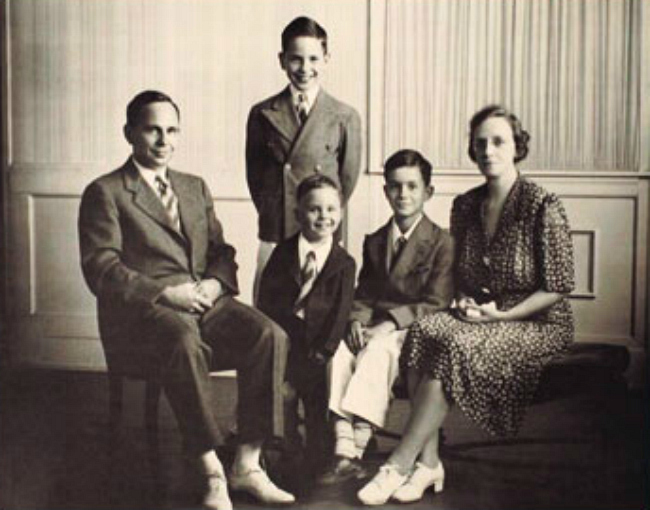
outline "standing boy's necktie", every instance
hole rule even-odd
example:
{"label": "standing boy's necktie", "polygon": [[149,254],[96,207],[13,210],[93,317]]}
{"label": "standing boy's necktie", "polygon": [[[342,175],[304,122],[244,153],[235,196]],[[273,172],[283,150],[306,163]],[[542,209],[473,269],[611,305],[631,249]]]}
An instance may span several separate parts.
{"label": "standing boy's necktie", "polygon": [[302,93],[299,93],[297,98],[298,102],[296,107],[299,120],[301,125],[305,123],[307,119],[308,115],[308,104],[306,95]]}
{"label": "standing boy's necktie", "polygon": [[317,275],[317,266],[315,252],[313,251],[309,251],[306,256],[306,260],[301,270],[301,286],[299,294],[294,305],[294,313],[299,317],[304,318],[304,310],[306,298],[311,290],[316,279]]}
{"label": "standing boy's necktie", "polygon": [[407,243],[407,239],[403,236],[400,236],[397,240],[395,244],[395,249],[391,261],[390,266],[390,270],[389,272],[393,270],[397,262]]}
{"label": "standing boy's necktie", "polygon": [[179,212],[178,207],[178,200],[170,185],[164,180],[160,176],[156,176],[155,179],[161,201],[166,211],[169,218],[176,229],[180,232],[181,229]]}

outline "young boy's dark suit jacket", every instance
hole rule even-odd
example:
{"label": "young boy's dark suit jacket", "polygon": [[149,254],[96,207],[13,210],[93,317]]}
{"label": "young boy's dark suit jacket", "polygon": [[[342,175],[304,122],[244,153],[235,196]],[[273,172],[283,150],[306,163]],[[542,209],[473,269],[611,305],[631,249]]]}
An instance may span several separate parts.
{"label": "young boy's dark suit jacket", "polygon": [[447,308],[452,300],[454,291],[452,274],[453,258],[453,244],[451,236],[424,216],[410,237],[394,267],[389,273],[387,264],[389,235],[392,220],[375,232],[366,237],[363,250],[363,263],[349,321],[358,321],[364,325],[370,325],[383,320],[392,319],[400,330],[407,328],[418,318]]}
{"label": "young boy's dark suit jacket", "polygon": [[[353,297],[356,266],[353,258],[335,243],[307,298],[303,320],[294,314],[294,305],[301,287],[301,271],[298,249],[299,234],[277,244],[262,275],[258,307],[283,327],[290,339],[290,345],[286,371],[286,378],[302,401],[305,413],[306,444],[309,462],[317,469],[326,458],[327,446],[327,404],[328,398],[326,372],[327,364],[314,362],[309,355],[314,352],[321,353],[327,360],[333,355],[343,337]],[[286,403],[285,417],[288,438],[297,433],[297,401]]]}
{"label": "young boy's dark suit jacket", "polygon": [[291,92],[289,86],[280,93],[254,106],[248,117],[246,150],[247,180],[251,196],[258,212],[260,240],[276,243],[295,234],[299,229],[295,216],[297,186],[305,177],[318,173],[325,174],[336,182],[342,191],[346,202],[352,193],[358,179],[361,156],[361,143],[360,118],[355,109],[337,100],[321,89],[304,125],[300,126],[292,100]]}
{"label": "young boy's dark suit jacket", "polygon": [[335,243],[307,298],[304,320],[294,315],[293,308],[301,287],[300,275],[301,271],[298,250],[299,233],[279,244],[275,249],[263,273],[260,289],[259,308],[281,326],[290,338],[289,358],[287,364],[287,379],[293,383],[299,391],[308,392],[314,384],[325,383],[325,367],[317,365],[309,359],[310,352],[317,351],[329,359],[335,352],[344,334],[353,298],[356,266],[353,258],[343,249]]}

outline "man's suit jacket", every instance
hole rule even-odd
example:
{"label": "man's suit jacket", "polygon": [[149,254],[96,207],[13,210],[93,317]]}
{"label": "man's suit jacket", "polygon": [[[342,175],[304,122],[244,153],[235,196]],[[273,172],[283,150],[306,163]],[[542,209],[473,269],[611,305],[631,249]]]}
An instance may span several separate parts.
{"label": "man's suit jacket", "polygon": [[349,321],[357,320],[364,325],[371,325],[382,320],[392,319],[400,329],[408,328],[416,319],[448,307],[453,297],[453,244],[451,236],[424,216],[410,237],[392,271],[388,272],[388,243],[391,221],[365,239],[363,251],[363,263]]}
{"label": "man's suit jacket", "polygon": [[280,243],[275,249],[263,273],[260,286],[259,308],[281,326],[292,340],[292,350],[297,341],[330,357],[334,354],[345,331],[354,293],[356,266],[353,258],[342,248],[335,243],[306,300],[304,320],[297,317],[292,311],[301,287],[301,271],[298,250],[298,234]]}
{"label": "man's suit jacket", "polygon": [[212,278],[218,279],[229,293],[238,294],[234,248],[224,242],[221,226],[215,215],[212,198],[204,181],[196,176],[169,170],[168,175],[172,188],[177,195],[182,231],[175,230],[159,198],[140,175],[130,158],[122,167],[97,179],[88,186],[82,196],[79,218],[79,232],[82,270],[87,283],[97,298],[100,333],[105,346],[108,363],[120,363],[128,360],[117,361],[125,344],[136,340],[130,337],[137,335],[137,321],[147,307],[152,306],[166,286]]}
{"label": "man's suit jacket", "polygon": [[337,100],[321,89],[304,125],[300,126],[295,111],[289,86],[280,93],[254,106],[249,115],[247,127],[246,158],[248,186],[259,216],[259,238],[264,241],[278,242],[295,234],[299,229],[295,216],[297,186],[306,177],[320,172],[333,179],[341,188],[345,201],[350,197],[358,179],[361,154],[360,118],[355,109]]}

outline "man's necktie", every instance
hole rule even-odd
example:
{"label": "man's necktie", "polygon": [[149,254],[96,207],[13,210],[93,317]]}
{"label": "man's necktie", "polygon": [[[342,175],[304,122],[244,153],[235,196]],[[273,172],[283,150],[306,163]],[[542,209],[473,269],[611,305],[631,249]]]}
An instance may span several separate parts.
{"label": "man's necktie", "polygon": [[313,286],[317,276],[317,270],[316,257],[314,251],[308,251],[305,262],[301,271],[301,286],[299,294],[294,305],[294,313],[304,319],[304,310],[306,299]]}
{"label": "man's necktie", "polygon": [[305,123],[307,119],[308,115],[308,106],[307,99],[306,95],[301,93],[302,94],[298,94],[298,103],[296,107],[299,120],[300,120],[301,125]]}
{"label": "man's necktie", "polygon": [[400,236],[395,243],[395,247],[393,255],[391,259],[390,267],[390,271],[393,270],[397,262],[407,243],[407,239],[403,236]]}
{"label": "man's necktie", "polygon": [[180,220],[178,206],[178,199],[169,184],[159,176],[156,176],[155,180],[161,201],[172,223],[179,232],[180,230]]}

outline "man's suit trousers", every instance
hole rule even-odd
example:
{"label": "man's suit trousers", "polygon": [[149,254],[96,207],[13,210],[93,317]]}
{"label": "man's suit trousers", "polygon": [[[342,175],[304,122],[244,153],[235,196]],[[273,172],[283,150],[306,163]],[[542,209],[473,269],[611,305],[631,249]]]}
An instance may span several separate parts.
{"label": "man's suit trousers", "polygon": [[238,390],[237,423],[240,442],[246,443],[283,434],[282,388],[288,343],[286,336],[281,328],[259,311],[241,303],[229,296],[223,296],[216,302],[214,307],[202,316],[173,310],[167,307],[155,305],[146,312],[140,325],[140,335],[158,358],[160,363],[163,387],[171,406],[188,449],[197,453],[208,451],[218,445],[220,437],[216,424],[210,397],[211,391],[209,372],[215,370],[236,369]]}

